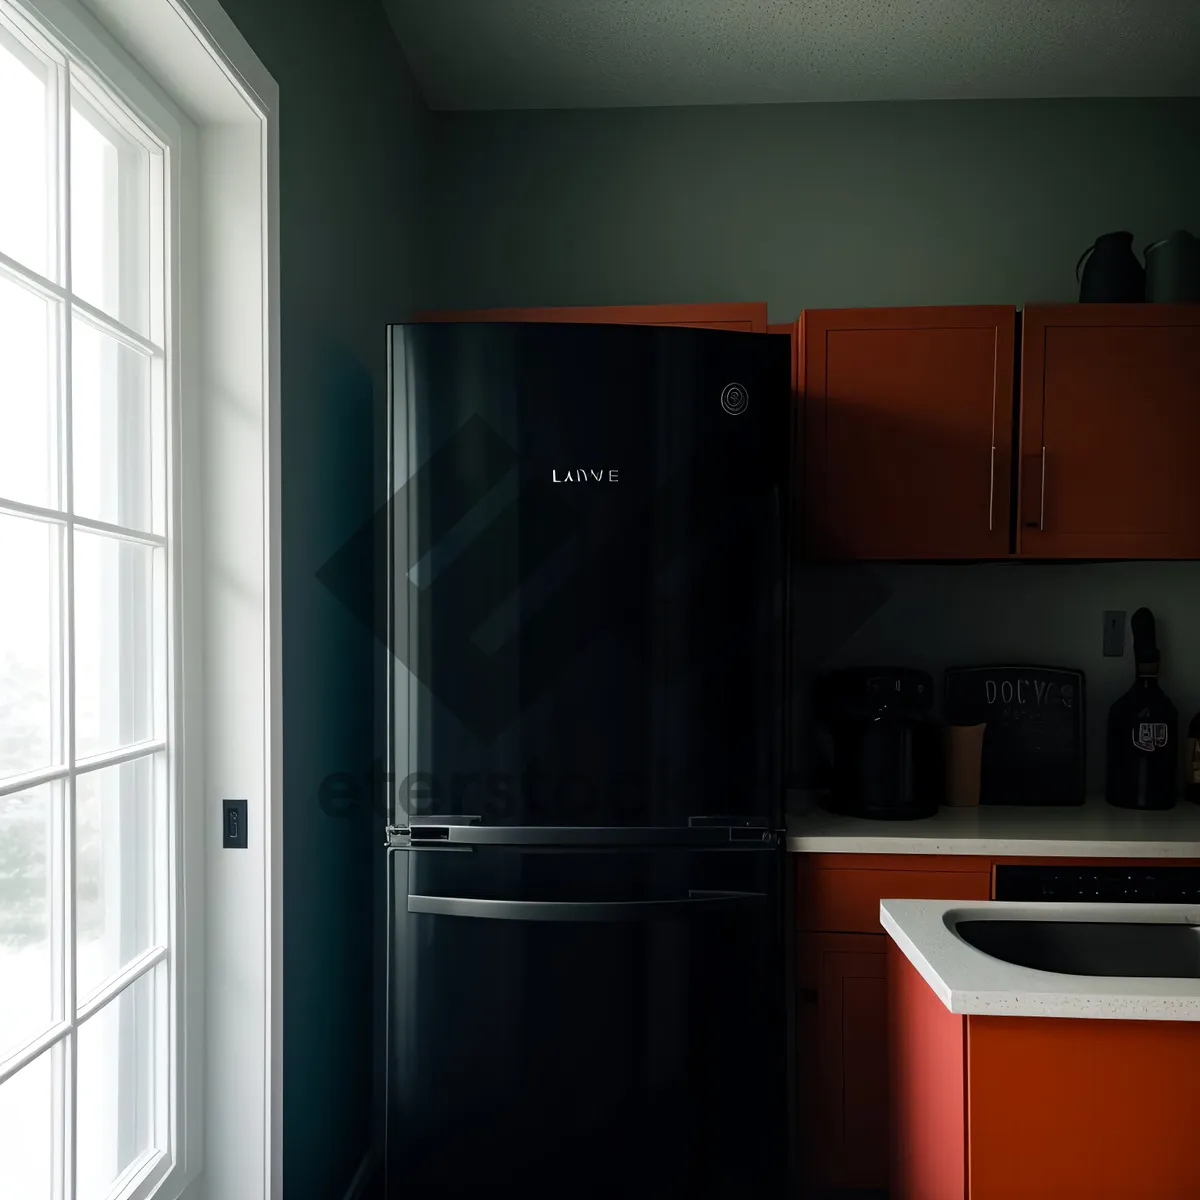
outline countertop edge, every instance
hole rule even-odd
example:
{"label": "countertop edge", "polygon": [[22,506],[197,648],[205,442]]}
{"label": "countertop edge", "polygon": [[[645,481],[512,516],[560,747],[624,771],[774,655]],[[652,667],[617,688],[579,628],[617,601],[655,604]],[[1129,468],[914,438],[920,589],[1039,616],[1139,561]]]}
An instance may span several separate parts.
{"label": "countertop edge", "polygon": [[900,926],[893,916],[886,910],[886,901],[880,901],[880,922],[886,932],[916,970],[949,1011],[956,1014],[963,1010],[955,1008],[956,995],[940,976],[912,939]]}
{"label": "countertop edge", "polygon": [[1052,857],[1178,859],[1200,859],[1200,842],[1157,842],[1112,840],[1019,838],[906,836],[901,834],[866,833],[861,835],[851,834],[788,834],[785,848],[792,853],[829,853],[907,855]]}
{"label": "countertop edge", "polygon": [[998,917],[1005,912],[1026,914],[1027,919],[1140,921],[1147,918],[1200,924],[1200,907],[1194,904],[1154,905],[933,900],[884,900],[880,904],[880,925],[949,1012],[959,1016],[1158,1021],[1200,1023],[1200,979],[1138,978],[1061,975],[1002,962],[966,944],[945,921],[948,914],[962,909],[969,918]]}

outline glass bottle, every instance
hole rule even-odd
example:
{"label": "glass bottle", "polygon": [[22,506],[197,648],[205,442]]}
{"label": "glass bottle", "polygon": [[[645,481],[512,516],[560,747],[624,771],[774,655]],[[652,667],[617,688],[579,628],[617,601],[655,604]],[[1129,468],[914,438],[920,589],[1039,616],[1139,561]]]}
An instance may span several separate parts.
{"label": "glass bottle", "polygon": [[1150,610],[1141,607],[1131,618],[1137,674],[1133,686],[1111,706],[1108,719],[1107,748],[1106,800],[1114,806],[1139,809],[1169,809],[1175,805],[1178,780],[1177,711],[1158,683],[1160,656],[1156,643],[1154,618]]}

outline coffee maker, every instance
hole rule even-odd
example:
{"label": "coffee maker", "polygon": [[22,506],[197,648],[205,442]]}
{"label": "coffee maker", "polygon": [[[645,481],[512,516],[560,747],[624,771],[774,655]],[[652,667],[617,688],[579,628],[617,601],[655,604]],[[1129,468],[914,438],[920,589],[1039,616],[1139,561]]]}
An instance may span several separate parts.
{"label": "coffee maker", "polygon": [[838,814],[881,819],[912,819],[933,815],[941,802],[944,783],[937,729],[932,721],[933,679],[928,673],[905,668],[864,668],[834,672],[817,680],[814,713],[825,732],[831,786],[825,807]]}

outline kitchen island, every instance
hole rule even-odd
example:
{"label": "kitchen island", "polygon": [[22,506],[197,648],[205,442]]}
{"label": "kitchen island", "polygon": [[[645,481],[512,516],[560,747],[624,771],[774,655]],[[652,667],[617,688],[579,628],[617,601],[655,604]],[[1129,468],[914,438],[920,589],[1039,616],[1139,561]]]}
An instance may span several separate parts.
{"label": "kitchen island", "polygon": [[[1200,905],[965,903],[954,900],[883,900],[879,919],[890,940],[887,965],[889,1080],[890,1185],[892,1200],[1108,1200],[1184,1200],[1200,1196],[1200,1160],[1192,1150],[1200,1097]],[[1149,969],[1171,970],[1173,977],[1114,973],[1139,960]]]}
{"label": "kitchen island", "polygon": [[880,923],[880,900],[904,899],[983,904],[998,897],[1024,901],[1080,899],[1120,902],[1162,891],[1156,898],[1200,906],[1200,806],[1182,803],[1172,810],[1140,813],[1112,808],[1099,799],[1078,807],[1036,808],[1018,806],[946,809],[927,819],[893,822],[837,816],[823,811],[808,798],[793,794],[787,833],[794,880],[796,1074],[798,1101],[796,1136],[810,1191],[819,1195],[888,1187],[888,1092],[888,935]]}

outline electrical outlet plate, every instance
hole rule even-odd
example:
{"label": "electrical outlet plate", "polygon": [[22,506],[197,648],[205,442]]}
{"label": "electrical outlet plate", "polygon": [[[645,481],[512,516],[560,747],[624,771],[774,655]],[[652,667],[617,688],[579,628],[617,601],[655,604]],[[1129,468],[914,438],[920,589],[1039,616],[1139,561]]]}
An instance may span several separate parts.
{"label": "electrical outlet plate", "polygon": [[247,831],[247,801],[243,799],[223,799],[222,804],[222,848],[248,848]]}
{"label": "electrical outlet plate", "polygon": [[1121,657],[1124,653],[1126,618],[1126,612],[1113,610],[1104,612],[1103,641],[1103,655],[1109,657]]}

